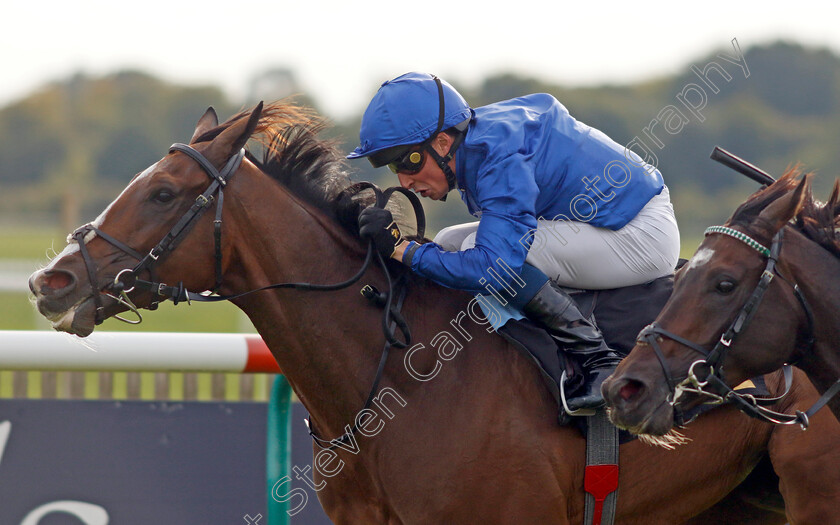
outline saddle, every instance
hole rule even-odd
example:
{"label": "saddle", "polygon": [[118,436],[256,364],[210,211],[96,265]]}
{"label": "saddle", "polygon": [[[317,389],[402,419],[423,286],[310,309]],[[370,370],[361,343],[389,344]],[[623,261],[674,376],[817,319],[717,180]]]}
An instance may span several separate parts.
{"label": "saddle", "polygon": [[[599,327],[608,346],[624,357],[631,351],[641,330],[653,321],[662,309],[673,291],[674,275],[672,274],[643,284],[613,289],[597,290],[564,289],[574,299],[582,313]],[[558,404],[558,422],[562,425],[587,418],[573,418],[563,410],[561,387],[567,397],[573,395],[583,384],[584,374],[580,363],[571,355],[564,352],[544,329],[527,319],[512,319],[496,330],[524,355],[535,363],[547,387]],[[760,397],[769,395],[763,376],[759,376],[736,388],[740,392]],[[703,404],[684,414],[687,422],[716,406]],[[681,260],[677,270],[687,261]],[[622,434],[622,443],[627,439]],[[586,425],[580,425],[585,432]]]}
{"label": "saddle", "polygon": [[[634,346],[637,334],[646,326],[653,321],[664,306],[673,289],[674,274],[643,284],[613,289],[595,290],[564,289],[577,303],[581,312],[596,324],[601,331],[608,346],[624,358]],[[555,340],[541,327],[527,319],[512,319],[496,330],[537,366],[548,388],[560,407],[562,407],[561,388],[565,388],[565,396],[573,395],[583,384],[584,376],[580,363],[557,346]],[[562,408],[559,412],[560,424],[569,424],[570,418]]]}

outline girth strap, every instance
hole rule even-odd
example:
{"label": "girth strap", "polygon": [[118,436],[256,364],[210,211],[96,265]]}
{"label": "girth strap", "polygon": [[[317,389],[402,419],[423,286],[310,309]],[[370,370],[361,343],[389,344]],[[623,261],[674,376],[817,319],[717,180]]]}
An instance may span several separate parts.
{"label": "girth strap", "polygon": [[584,525],[610,525],[614,523],[618,492],[619,466],[619,447],[618,430],[608,419],[606,411],[602,409],[597,411],[595,415],[587,417],[586,454],[586,466],[584,479],[585,499],[585,510]]}

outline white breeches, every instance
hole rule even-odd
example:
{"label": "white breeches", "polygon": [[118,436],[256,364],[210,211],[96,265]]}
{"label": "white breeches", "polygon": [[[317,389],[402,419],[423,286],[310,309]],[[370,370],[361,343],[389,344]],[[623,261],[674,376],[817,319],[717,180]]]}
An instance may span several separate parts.
{"label": "white breeches", "polygon": [[[666,186],[659,195],[653,197],[634,219],[618,230],[595,227],[583,222],[538,220],[538,228],[529,242],[530,246],[526,262],[538,268],[561,286],[586,289],[608,289],[645,283],[673,272],[679,256],[680,237],[668,189]],[[458,251],[474,247],[478,221],[444,228],[433,240],[447,251]]]}

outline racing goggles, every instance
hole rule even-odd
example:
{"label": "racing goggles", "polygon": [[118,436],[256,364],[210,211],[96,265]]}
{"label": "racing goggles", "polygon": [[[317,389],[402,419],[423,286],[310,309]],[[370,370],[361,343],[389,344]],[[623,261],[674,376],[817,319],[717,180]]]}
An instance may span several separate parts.
{"label": "racing goggles", "polygon": [[396,146],[370,156],[369,160],[374,167],[380,167],[386,165],[395,174],[400,173],[408,175],[413,175],[419,172],[422,168],[424,164],[426,156],[422,150],[422,146],[419,150],[414,146]]}

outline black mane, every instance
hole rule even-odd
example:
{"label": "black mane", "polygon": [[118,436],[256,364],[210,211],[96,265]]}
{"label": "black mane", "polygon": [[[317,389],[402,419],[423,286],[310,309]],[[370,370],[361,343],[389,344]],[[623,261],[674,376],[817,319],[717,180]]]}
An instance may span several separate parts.
{"label": "black mane", "polygon": [[[802,171],[797,168],[792,168],[774,183],[767,187],[757,191],[750,196],[746,201],[737,208],[727,223],[729,225],[740,225],[746,228],[758,226],[760,221],[759,214],[769,205],[795,189],[799,182],[798,178]],[[810,201],[810,190],[807,197]]]}
{"label": "black mane", "polygon": [[[840,210],[840,187],[836,180],[834,188],[828,201],[824,203],[814,199],[808,184],[803,206],[794,219],[793,226],[807,237],[840,258],[840,239],[835,229],[838,225],[838,214]],[[765,230],[769,227],[759,216],[760,212],[773,202],[795,189],[799,182],[799,176],[807,176],[811,174],[803,174],[799,167],[792,167],[780,179],[768,187],[758,191],[749,197],[733,214],[727,223],[729,225],[740,225],[748,231]]]}
{"label": "black mane", "polygon": [[822,203],[810,197],[810,193],[802,210],[795,219],[797,229],[810,239],[817,243],[837,257],[840,257],[840,238],[838,238],[838,213],[840,213],[840,183],[836,180],[828,202]]}

